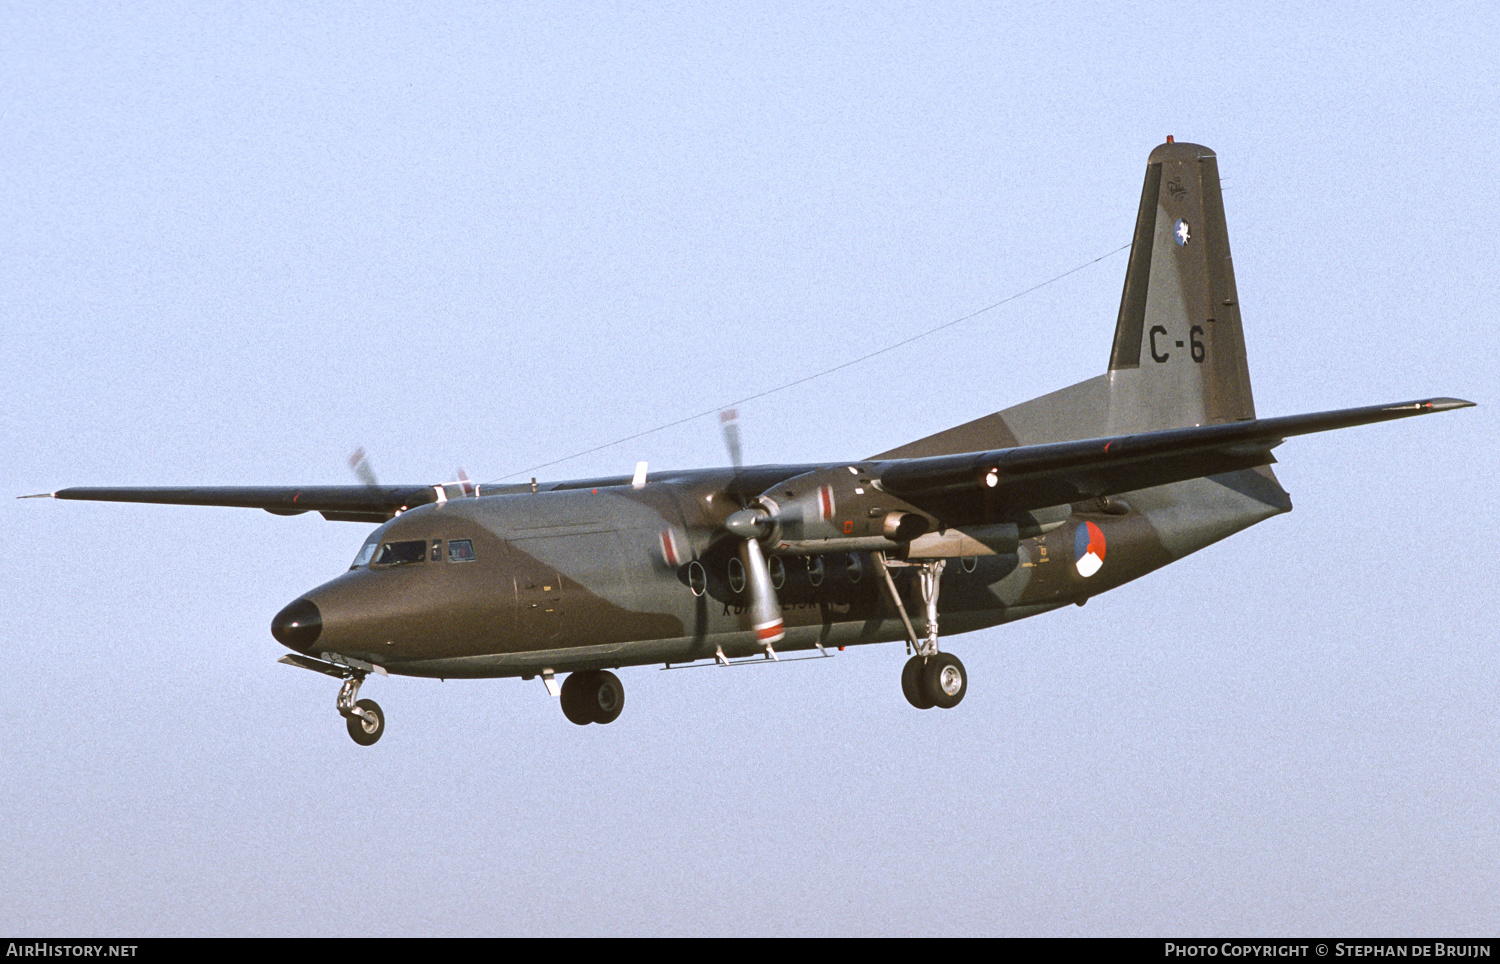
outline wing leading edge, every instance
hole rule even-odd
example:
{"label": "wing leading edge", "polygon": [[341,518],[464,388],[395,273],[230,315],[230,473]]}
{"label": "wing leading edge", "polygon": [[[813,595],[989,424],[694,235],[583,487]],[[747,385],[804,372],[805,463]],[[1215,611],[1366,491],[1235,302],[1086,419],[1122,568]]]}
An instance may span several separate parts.
{"label": "wing leading edge", "polygon": [[122,502],[263,509],[274,514],[290,516],[316,510],[330,521],[383,522],[408,508],[439,500],[435,486],[349,486],[256,487],[72,487],[49,494],[53,499]]}

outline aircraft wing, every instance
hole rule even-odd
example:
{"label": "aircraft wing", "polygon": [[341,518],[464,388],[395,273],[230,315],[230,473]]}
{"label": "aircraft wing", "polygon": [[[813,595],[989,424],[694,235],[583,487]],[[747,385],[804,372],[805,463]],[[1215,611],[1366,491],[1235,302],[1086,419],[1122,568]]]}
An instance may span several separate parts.
{"label": "aircraft wing", "polygon": [[[1473,406],[1471,402],[1448,397],[1427,400],[1266,419],[1257,419],[1104,438],[875,463],[869,467],[878,477],[881,489],[953,525],[990,521],[996,514],[1026,511],[1274,463],[1271,450],[1288,437]],[[389,486],[346,485],[342,486],[198,487],[75,487],[35,496],[75,500],[253,508],[288,516],[315,510],[329,520],[381,523],[408,508],[440,500],[447,486],[411,485]]]}
{"label": "aircraft wing", "polygon": [[436,487],[413,485],[389,486],[347,485],[343,486],[191,487],[74,487],[35,497],[52,497],[57,499],[250,508],[260,508],[277,515],[295,515],[315,510],[331,521],[383,522],[405,509],[438,500]]}
{"label": "aircraft wing", "polygon": [[893,461],[875,468],[883,490],[954,525],[987,520],[997,511],[1026,511],[1274,463],[1271,450],[1288,437],[1468,407],[1474,403],[1450,397],[1402,403],[1209,425],[1105,438],[1024,446],[991,451]]}

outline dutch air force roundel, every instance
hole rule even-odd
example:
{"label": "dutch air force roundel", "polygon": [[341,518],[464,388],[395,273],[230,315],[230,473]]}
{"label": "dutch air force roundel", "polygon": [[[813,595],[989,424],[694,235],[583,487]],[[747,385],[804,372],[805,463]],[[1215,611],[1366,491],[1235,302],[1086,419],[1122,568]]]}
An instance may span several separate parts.
{"label": "dutch air force roundel", "polygon": [[1078,571],[1084,577],[1091,577],[1101,568],[1106,552],[1105,538],[1101,529],[1092,522],[1086,522],[1075,529],[1075,564]]}

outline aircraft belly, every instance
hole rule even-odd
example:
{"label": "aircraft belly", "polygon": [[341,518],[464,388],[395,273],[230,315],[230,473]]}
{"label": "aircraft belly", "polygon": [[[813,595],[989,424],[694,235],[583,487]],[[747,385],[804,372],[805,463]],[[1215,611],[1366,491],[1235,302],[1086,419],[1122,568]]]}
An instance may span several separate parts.
{"label": "aircraft belly", "polygon": [[[582,670],[656,664],[682,664],[715,659],[719,647],[730,660],[763,655],[752,634],[737,631],[701,639],[692,636],[565,647],[548,650],[408,662],[387,667],[391,674],[428,677],[473,678],[532,676],[548,669],[561,673]],[[786,637],[775,647],[778,654],[816,650],[820,642],[825,649],[903,640],[906,632],[897,618],[788,628]]]}

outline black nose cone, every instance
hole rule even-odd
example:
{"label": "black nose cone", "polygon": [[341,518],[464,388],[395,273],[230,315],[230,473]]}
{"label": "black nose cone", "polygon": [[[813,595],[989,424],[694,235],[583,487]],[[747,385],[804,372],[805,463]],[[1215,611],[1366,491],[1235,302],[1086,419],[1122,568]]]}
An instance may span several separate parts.
{"label": "black nose cone", "polygon": [[271,625],[272,635],[285,646],[300,651],[307,652],[319,636],[322,628],[322,620],[320,611],[314,603],[306,599],[299,599],[286,607],[275,616]]}

